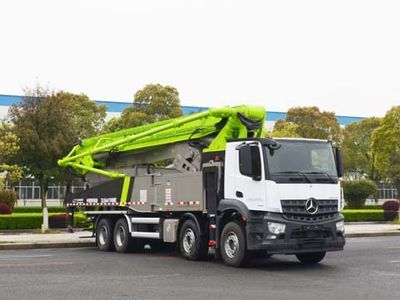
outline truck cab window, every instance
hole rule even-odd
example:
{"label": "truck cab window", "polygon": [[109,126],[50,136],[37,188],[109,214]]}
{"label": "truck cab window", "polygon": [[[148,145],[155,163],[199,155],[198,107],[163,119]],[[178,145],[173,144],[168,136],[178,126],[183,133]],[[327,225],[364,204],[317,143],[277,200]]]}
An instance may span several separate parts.
{"label": "truck cab window", "polygon": [[240,174],[251,177],[256,180],[261,180],[261,160],[259,148],[257,145],[245,145],[239,149],[239,164]]}

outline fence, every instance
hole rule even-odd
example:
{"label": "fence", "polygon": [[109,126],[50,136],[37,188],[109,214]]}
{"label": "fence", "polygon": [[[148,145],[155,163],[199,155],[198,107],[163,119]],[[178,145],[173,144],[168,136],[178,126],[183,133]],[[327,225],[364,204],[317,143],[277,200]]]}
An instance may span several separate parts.
{"label": "fence", "polygon": [[382,184],[380,184],[378,188],[378,198],[381,199],[397,199],[398,195],[398,191],[393,186]]}
{"label": "fence", "polygon": [[[40,194],[40,187],[36,181],[32,180],[22,180],[17,183],[10,185],[6,184],[6,188],[14,190],[17,194],[18,199],[17,206],[37,206],[41,205]],[[47,200],[49,206],[59,206],[63,205],[63,201],[65,196],[66,186],[59,184],[57,185],[53,184],[48,187],[48,191]],[[71,192],[74,193],[83,190],[84,186],[71,186]]]}

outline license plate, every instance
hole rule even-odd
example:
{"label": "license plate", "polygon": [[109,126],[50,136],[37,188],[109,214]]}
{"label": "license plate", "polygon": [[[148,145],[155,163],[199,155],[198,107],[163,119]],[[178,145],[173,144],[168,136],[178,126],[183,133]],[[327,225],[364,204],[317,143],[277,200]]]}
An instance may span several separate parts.
{"label": "license plate", "polygon": [[318,231],[323,229],[324,228],[320,225],[305,225],[301,228],[305,231]]}

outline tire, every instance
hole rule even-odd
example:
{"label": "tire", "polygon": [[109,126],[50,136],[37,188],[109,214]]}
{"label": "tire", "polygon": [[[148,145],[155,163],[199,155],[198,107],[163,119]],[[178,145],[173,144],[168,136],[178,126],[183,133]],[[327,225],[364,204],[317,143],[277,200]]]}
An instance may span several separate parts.
{"label": "tire", "polygon": [[326,252],[324,251],[322,252],[303,253],[300,253],[296,254],[297,259],[302,263],[305,264],[316,264],[323,260],[324,256],[325,258]]}
{"label": "tire", "polygon": [[222,231],[220,243],[221,253],[222,258],[225,263],[230,266],[237,267],[242,266],[246,264],[249,256],[246,245],[246,241],[245,230],[242,225],[237,222],[228,222],[224,227]]}
{"label": "tire", "polygon": [[133,239],[130,234],[127,222],[124,218],[120,218],[116,223],[114,229],[114,242],[115,250],[120,253],[125,253],[131,251],[133,247]]}
{"label": "tire", "polygon": [[208,245],[206,240],[204,236],[201,236],[200,230],[196,224],[193,220],[186,220],[183,224],[180,231],[179,240],[179,246],[181,255],[186,259],[191,260],[199,260],[206,259],[208,255]]}
{"label": "tire", "polygon": [[99,250],[104,251],[110,251],[114,250],[113,231],[113,223],[111,219],[107,218],[102,218],[97,225],[96,232],[96,243]]}

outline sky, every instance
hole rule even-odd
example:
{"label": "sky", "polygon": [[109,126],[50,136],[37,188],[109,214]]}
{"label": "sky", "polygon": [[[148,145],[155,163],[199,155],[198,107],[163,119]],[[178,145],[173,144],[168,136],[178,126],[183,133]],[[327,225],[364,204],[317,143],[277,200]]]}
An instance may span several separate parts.
{"label": "sky", "polygon": [[291,107],[316,105],[322,110],[333,111],[339,115],[362,116],[383,116],[390,107],[400,104],[400,1],[378,0],[374,1],[362,0],[281,0],[277,1],[233,0],[180,0],[115,0],[111,1],[93,0],[0,0],[0,94],[22,95],[24,87],[32,87],[37,84],[47,85],[55,89],[87,94],[91,99],[131,102],[135,92],[150,83],[168,84],[178,88],[182,105],[217,106],[244,104],[262,105],[271,111],[286,111]]}

